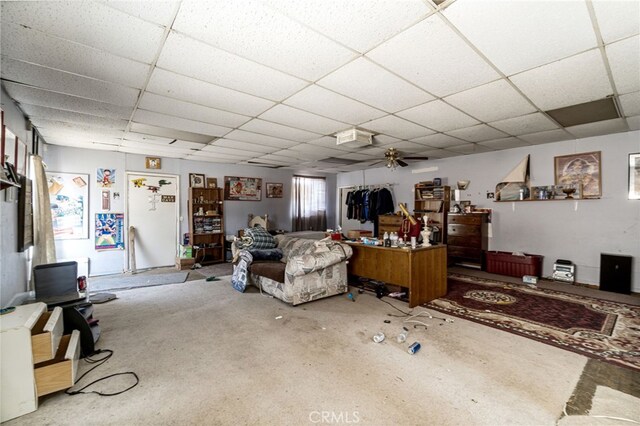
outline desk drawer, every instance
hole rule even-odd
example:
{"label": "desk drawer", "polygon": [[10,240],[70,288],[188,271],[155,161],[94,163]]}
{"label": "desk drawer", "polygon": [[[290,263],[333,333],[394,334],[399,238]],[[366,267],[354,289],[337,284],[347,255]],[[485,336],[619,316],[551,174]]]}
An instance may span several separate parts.
{"label": "desk drawer", "polygon": [[31,330],[33,360],[34,364],[52,359],[56,354],[64,329],[62,312],[62,308],[56,307],[52,311],[44,312]]}
{"label": "desk drawer", "polygon": [[62,336],[59,347],[53,359],[35,365],[35,376],[37,395],[38,397],[69,388],[74,385],[76,379],[77,369],[80,352],[80,334],[78,330],[73,330],[71,335],[66,335]]}
{"label": "desk drawer", "polygon": [[457,215],[453,214],[448,216],[448,222],[451,224],[459,224],[478,225],[482,224],[483,220],[483,215],[466,214],[468,215]]}
{"label": "desk drawer", "polygon": [[474,236],[480,237],[482,234],[482,229],[480,226],[470,225],[452,224],[448,224],[448,236],[461,236],[476,237]]}
{"label": "desk drawer", "polygon": [[395,215],[380,215],[382,216],[378,216],[378,221],[379,225],[389,225],[400,226],[402,222],[403,218],[403,217]]}

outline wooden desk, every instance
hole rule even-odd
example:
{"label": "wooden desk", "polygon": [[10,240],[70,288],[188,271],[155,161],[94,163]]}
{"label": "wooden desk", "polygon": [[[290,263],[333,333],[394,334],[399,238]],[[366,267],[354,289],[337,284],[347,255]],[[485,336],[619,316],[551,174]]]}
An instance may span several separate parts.
{"label": "wooden desk", "polygon": [[409,290],[409,307],[417,306],[445,295],[447,291],[447,246],[442,244],[414,249],[393,248],[378,246],[373,246],[346,242],[353,248],[353,254],[348,263],[348,273],[404,287]]}

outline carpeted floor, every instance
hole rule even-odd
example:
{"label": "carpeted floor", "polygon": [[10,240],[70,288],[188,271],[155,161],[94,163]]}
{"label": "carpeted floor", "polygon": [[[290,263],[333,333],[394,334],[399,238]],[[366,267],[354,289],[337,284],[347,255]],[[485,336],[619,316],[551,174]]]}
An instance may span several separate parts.
{"label": "carpeted floor", "polygon": [[640,307],[631,305],[546,289],[542,289],[490,279],[451,273],[448,282],[448,291],[446,296],[431,302],[426,306],[449,314],[464,318],[570,350],[640,371],[640,334]]}
{"label": "carpeted floor", "polygon": [[[97,347],[115,350],[114,357],[87,377],[85,383],[115,372],[135,371],[141,384],[127,393],[111,397],[94,395],[69,396],[61,393],[41,398],[39,409],[7,424],[318,424],[325,417],[336,423],[415,425],[554,425],[577,384],[587,359],[581,355],[458,318],[451,323],[423,317],[429,329],[409,327],[409,340],[401,344],[394,340],[404,325],[400,312],[370,294],[356,294],[356,303],[341,295],[294,307],[261,294],[253,287],[243,294],[233,290],[227,278],[214,282],[202,281],[118,291],[118,299],[95,307],[95,316],[99,318],[103,333]],[[96,385],[91,389],[114,392],[130,383],[128,378],[118,377]],[[407,347],[416,340],[423,346],[414,356],[407,353]],[[382,331],[388,337],[381,343],[374,343],[371,336]],[[402,310],[408,309],[405,303],[389,300]],[[80,374],[91,366],[81,361]],[[413,313],[425,310],[417,307]]]}
{"label": "carpeted floor", "polygon": [[90,293],[108,290],[125,289],[140,287],[153,286],[171,284],[182,283],[186,281],[189,272],[183,272],[164,273],[154,274],[121,275],[108,277],[97,277],[89,278],[87,285]]}

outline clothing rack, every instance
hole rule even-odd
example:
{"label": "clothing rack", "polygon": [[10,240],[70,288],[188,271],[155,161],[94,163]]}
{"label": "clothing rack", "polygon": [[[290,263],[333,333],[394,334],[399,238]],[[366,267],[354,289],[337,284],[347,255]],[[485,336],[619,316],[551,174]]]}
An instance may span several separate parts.
{"label": "clothing rack", "polygon": [[390,187],[398,185],[399,184],[393,183],[385,183],[383,184],[359,185],[353,185],[349,186],[339,187],[339,189],[343,189],[347,190],[352,189],[373,189],[386,188],[384,187],[390,188]]}

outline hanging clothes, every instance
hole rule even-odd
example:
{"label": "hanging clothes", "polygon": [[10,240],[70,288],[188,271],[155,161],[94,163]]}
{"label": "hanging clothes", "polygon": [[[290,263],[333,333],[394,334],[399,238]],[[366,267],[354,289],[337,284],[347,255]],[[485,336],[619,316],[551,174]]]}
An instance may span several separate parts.
{"label": "hanging clothes", "polygon": [[377,198],[377,215],[381,215],[391,213],[395,211],[392,195],[388,188],[382,188],[378,191]]}

